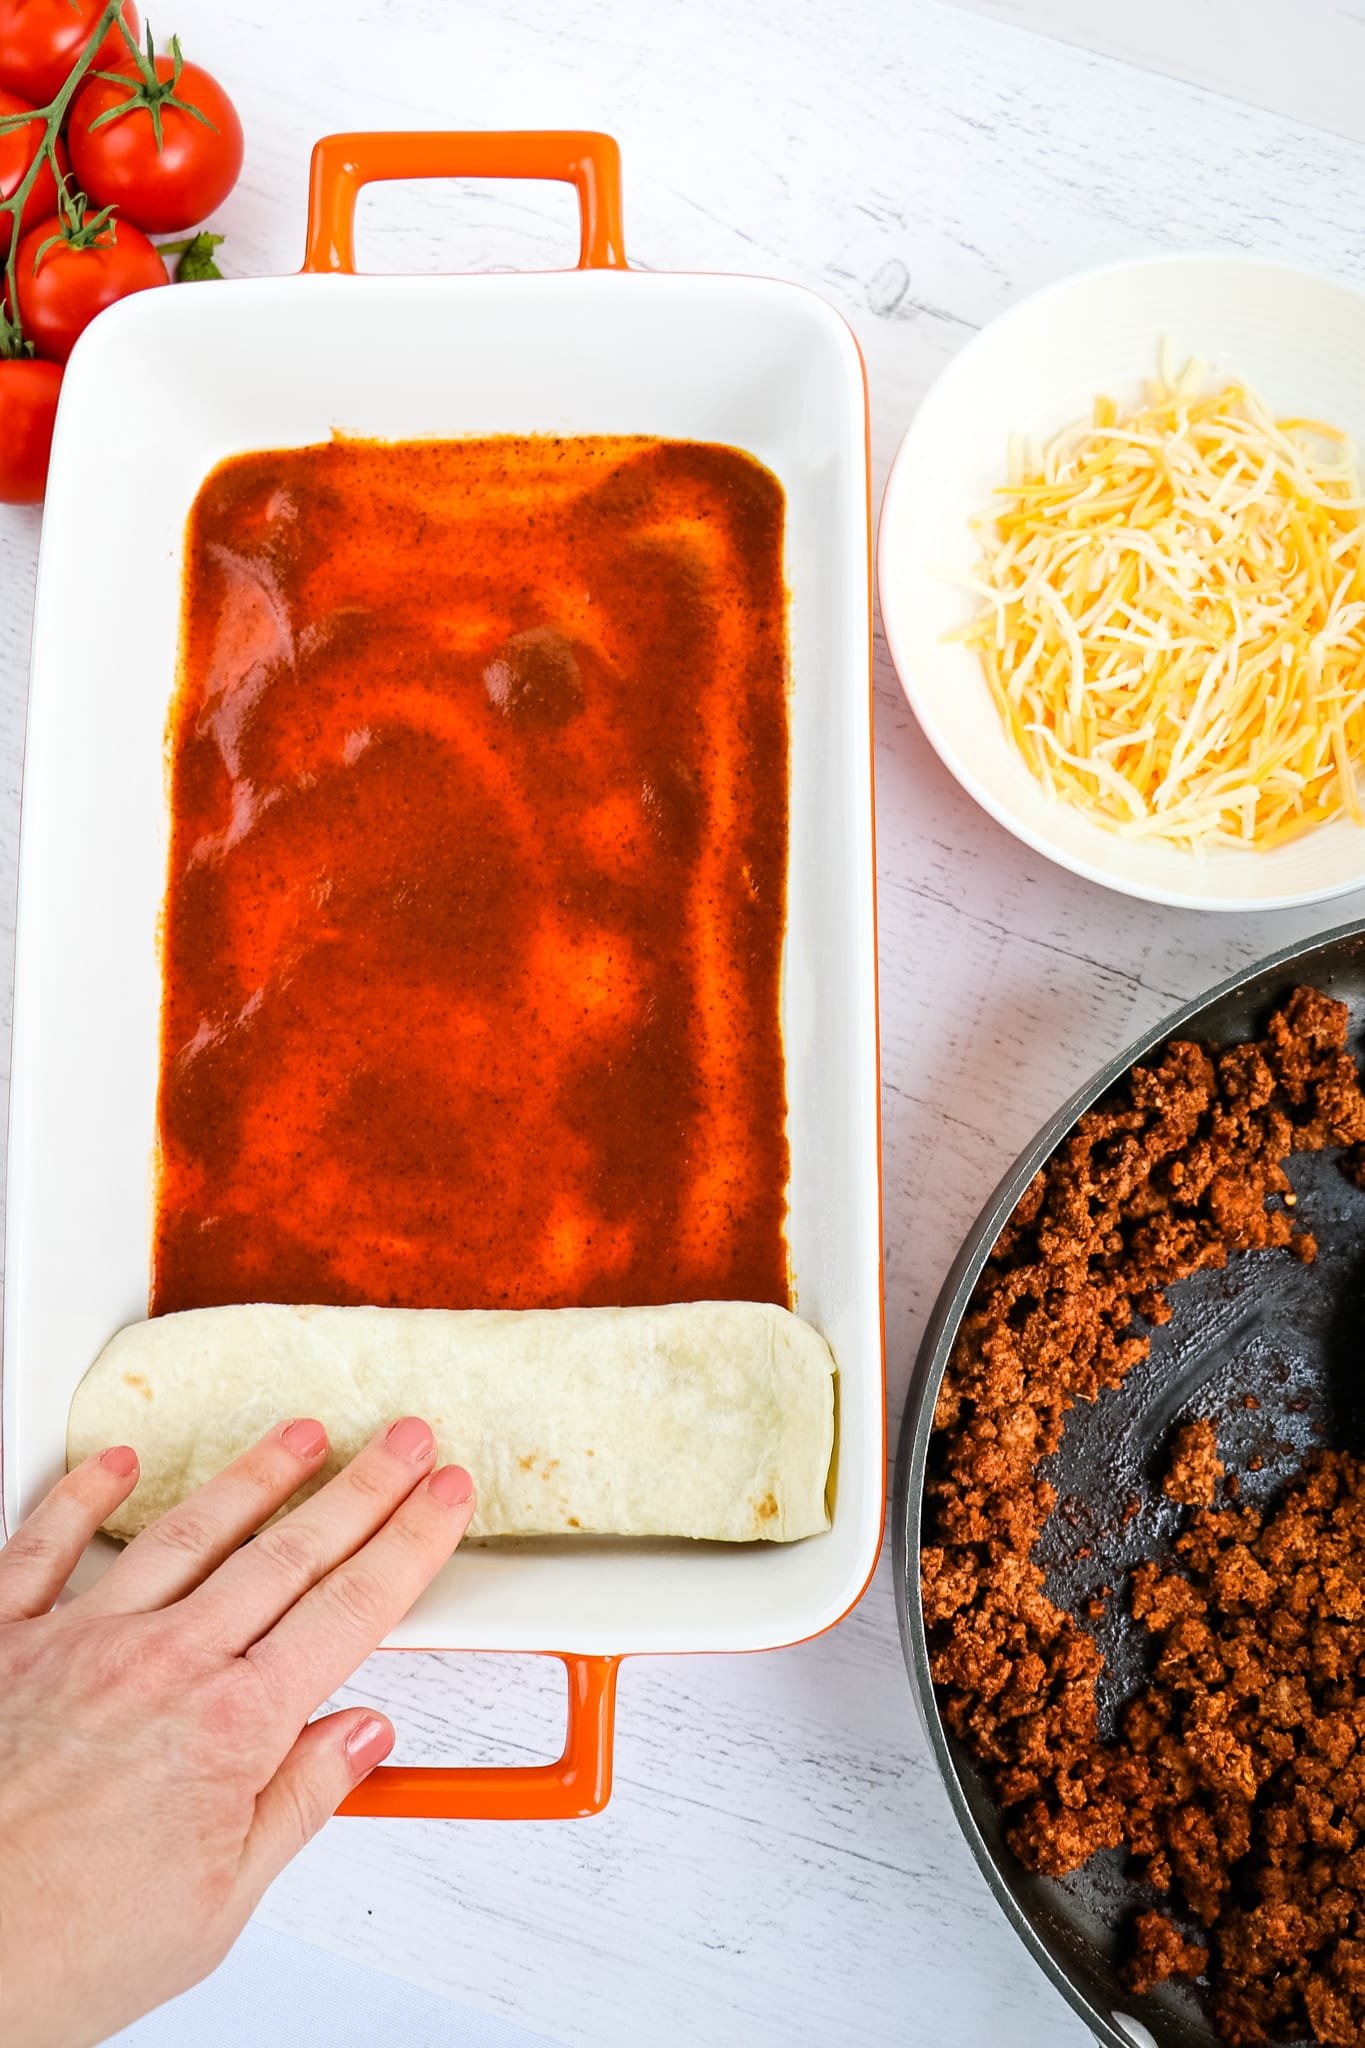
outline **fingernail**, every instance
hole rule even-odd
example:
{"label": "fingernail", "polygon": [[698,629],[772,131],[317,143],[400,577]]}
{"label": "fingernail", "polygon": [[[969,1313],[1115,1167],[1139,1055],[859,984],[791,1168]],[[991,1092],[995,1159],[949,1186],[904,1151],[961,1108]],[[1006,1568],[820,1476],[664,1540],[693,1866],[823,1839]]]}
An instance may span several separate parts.
{"label": "fingernail", "polygon": [[367,1772],[378,1764],[389,1754],[394,1742],[394,1731],[389,1723],[375,1715],[368,1715],[354,1726],[346,1738],[344,1745],[346,1752],[358,1774]]}
{"label": "fingernail", "polygon": [[100,1456],[99,1461],[102,1465],[122,1478],[130,1477],[138,1468],[138,1460],[136,1452],[129,1446],[116,1446],[105,1450]]}
{"label": "fingernail", "polygon": [[302,1418],[291,1422],[281,1433],[281,1442],[303,1461],[311,1461],[320,1455],[326,1447],[327,1441],[326,1431],[321,1423],[311,1418]]}
{"label": "fingernail", "polygon": [[456,1465],[451,1465],[439,1469],[429,1478],[428,1487],[433,1496],[445,1506],[453,1507],[463,1505],[474,1497],[474,1483],[468,1471]]}
{"label": "fingernail", "polygon": [[434,1443],[432,1433],[426,1422],[417,1417],[406,1417],[394,1423],[387,1432],[386,1442],[389,1449],[397,1455],[413,1462],[420,1462],[430,1453]]}

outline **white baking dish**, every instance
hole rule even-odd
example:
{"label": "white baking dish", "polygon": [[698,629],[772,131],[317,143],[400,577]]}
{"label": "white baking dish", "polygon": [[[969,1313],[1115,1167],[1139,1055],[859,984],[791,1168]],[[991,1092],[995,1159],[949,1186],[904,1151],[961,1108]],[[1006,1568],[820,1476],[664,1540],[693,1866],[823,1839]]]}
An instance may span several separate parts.
{"label": "white baking dish", "polygon": [[[70,1394],[110,1334],[147,1311],[159,998],[158,926],[168,853],[164,734],[176,672],[184,521],[205,474],[228,454],[326,439],[334,429],[381,438],[523,432],[650,434],[737,444],[771,467],[786,490],[792,686],[792,822],[783,1006],[792,1165],[789,1232],[800,1312],[827,1334],[839,1367],[832,1531],[787,1548],[550,1541],[461,1553],[389,1641],[392,1648],[544,1650],[590,1660],[641,1652],[757,1649],[803,1638],[836,1622],[865,1587],[879,1546],[884,1488],[873,843],[869,679],[869,533],[865,379],[852,333],[821,299],[790,285],[742,277],[628,274],[620,267],[614,148],[603,137],[331,137],[315,158],[309,262],[346,268],[355,191],[367,177],[498,173],[571,177],[584,203],[585,268],[564,274],[419,278],[314,274],[136,296],[104,314],[81,341],[68,368],[53,456],[37,592],[21,847],[0,1462],[10,1529],[60,1472]],[[368,1810],[470,1811],[469,1803],[391,1787]],[[609,1672],[573,1668],[581,1705],[609,1724]],[[522,1802],[516,1812],[584,1810],[600,1798],[573,1804]]]}

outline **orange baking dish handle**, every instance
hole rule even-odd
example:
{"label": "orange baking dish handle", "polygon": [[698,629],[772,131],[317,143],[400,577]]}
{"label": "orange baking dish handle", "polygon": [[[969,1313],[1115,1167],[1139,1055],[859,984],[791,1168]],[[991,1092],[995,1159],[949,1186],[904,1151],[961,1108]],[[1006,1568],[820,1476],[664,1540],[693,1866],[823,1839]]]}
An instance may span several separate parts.
{"label": "orange baking dish handle", "polygon": [[577,190],[581,217],[580,268],[625,268],[619,150],[613,138],[595,131],[385,132],[337,134],[321,138],[312,151],[305,272],[354,273],[354,217],[360,187],[373,181],[442,178],[544,179],[572,183]]}
{"label": "orange baking dish handle", "polygon": [[564,1753],[557,1762],[545,1766],[498,1768],[395,1766],[377,1768],[338,1809],[342,1815],[399,1818],[441,1818],[465,1820],[545,1820],[583,1818],[602,1810],[611,1793],[614,1704],[619,1658],[563,1656],[568,1678],[568,1727]]}

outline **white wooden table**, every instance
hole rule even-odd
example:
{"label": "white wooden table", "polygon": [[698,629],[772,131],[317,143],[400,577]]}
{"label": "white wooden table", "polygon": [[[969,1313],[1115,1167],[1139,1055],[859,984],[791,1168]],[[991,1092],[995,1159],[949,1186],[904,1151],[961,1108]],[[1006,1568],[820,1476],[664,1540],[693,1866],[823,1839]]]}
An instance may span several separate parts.
{"label": "white wooden table", "polygon": [[[627,248],[640,266],[765,271],[822,291],[853,321],[871,373],[876,492],[902,429],[933,375],[974,330],[1029,289],[1109,258],[1195,246],[1249,250],[1365,280],[1365,15],[1315,0],[984,0],[972,7],[922,0],[525,0],[184,0],[155,24],[231,83],[247,124],[248,168],[222,216],[227,270],[246,275],[298,267],[308,149],[318,133],[345,127],[594,125],[616,133],[625,152]],[[957,1834],[903,1676],[887,1564],[852,1618],[826,1639],[768,1657],[633,1662],[622,1674],[616,1799],[597,1822],[545,1828],[335,1822],[275,1888],[263,1919],[576,2048],[934,2043],[936,2048],[1066,2048],[1087,2036],[1015,1943]],[[922,1322],[957,1243],[1006,1164],[1055,1105],[1127,1038],[1221,975],[1275,945],[1365,911],[1360,897],[1314,912],[1220,919],[1131,904],[1057,872],[1002,833],[953,785],[917,731],[879,642],[877,685],[889,1369],[893,1433]],[[371,1662],[353,1690],[395,1717],[401,1757],[508,1762],[552,1753],[562,1728],[559,1669],[530,1660],[388,1657]],[[375,268],[528,267],[572,260],[571,198],[558,187],[380,189],[361,203],[360,261]],[[0,511],[0,957],[9,958],[35,515]],[[102,597],[99,563],[70,564],[89,603]],[[136,593],[120,593],[119,627],[135,630]]]}

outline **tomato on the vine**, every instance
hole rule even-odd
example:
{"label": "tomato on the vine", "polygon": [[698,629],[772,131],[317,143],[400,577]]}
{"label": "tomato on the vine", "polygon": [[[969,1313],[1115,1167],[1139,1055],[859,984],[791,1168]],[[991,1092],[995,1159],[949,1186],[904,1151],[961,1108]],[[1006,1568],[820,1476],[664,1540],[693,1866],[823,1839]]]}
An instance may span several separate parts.
{"label": "tomato on the vine", "polygon": [[72,107],[68,137],[73,170],[80,186],[99,205],[116,205],[123,216],[152,233],[177,233],[201,222],[228,196],[240,173],[244,148],[242,127],[232,100],[210,72],[184,61],[174,38],[169,57],[125,55],[116,78],[91,78],[79,89]]}
{"label": "tomato on the vine", "polygon": [[0,360],[0,502],[11,504],[38,503],[43,497],[57,404],[63,371],[57,364],[28,358]]}
{"label": "tomato on the vine", "polygon": [[[0,131],[0,202],[10,198],[21,183],[45,134],[45,122],[36,112],[33,121]],[[20,224],[21,230],[52,214],[57,205],[57,188],[50,164],[43,163],[23,208]],[[30,103],[0,88],[0,119],[20,115],[28,109]],[[0,261],[8,253],[12,232],[11,217],[0,215]],[[58,139],[55,152],[60,170],[64,176],[69,166],[65,145]]]}
{"label": "tomato on the vine", "polygon": [[[106,0],[0,0],[0,86],[36,106],[45,106],[56,97],[82,52],[102,12]],[[93,68],[109,69],[125,61],[129,49],[116,20],[102,39],[93,61]],[[126,0],[121,15],[134,39],[139,34],[139,18],[132,0]]]}
{"label": "tomato on the vine", "polygon": [[101,217],[85,224],[79,199],[74,222],[53,218],[26,233],[16,252],[18,311],[24,333],[42,355],[64,363],[81,332],[97,314],[120,299],[141,290],[169,283],[163,258],[145,234],[129,223]]}

